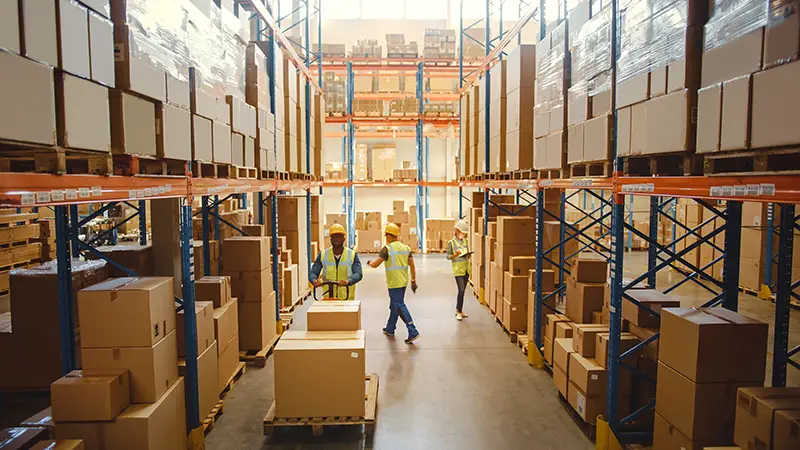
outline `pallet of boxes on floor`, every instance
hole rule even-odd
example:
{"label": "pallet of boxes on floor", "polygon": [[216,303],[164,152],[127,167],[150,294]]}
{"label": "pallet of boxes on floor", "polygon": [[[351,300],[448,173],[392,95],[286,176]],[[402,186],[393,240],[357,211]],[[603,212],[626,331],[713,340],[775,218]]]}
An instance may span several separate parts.
{"label": "pallet of boxes on floor", "polygon": [[567,159],[566,148],[568,135],[567,124],[567,90],[569,86],[569,61],[567,22],[563,22],[557,26],[536,45],[536,102],[534,108],[534,147],[533,166],[543,178],[560,178],[567,169]]}
{"label": "pallet of boxes on floor", "polygon": [[393,203],[393,213],[387,216],[387,223],[395,223],[400,229],[399,241],[403,243],[415,250],[419,248],[419,240],[417,232],[417,219],[416,206],[410,205],[406,211],[404,200],[395,200]]}
{"label": "pallet of boxes on floor", "polygon": [[446,251],[448,243],[454,236],[455,219],[449,218],[425,218],[425,251],[429,253],[440,253]]}
{"label": "pallet of boxes on floor", "polygon": [[[275,398],[264,419],[264,434],[271,435],[276,429],[299,426],[311,426],[314,435],[321,434],[327,426],[363,426],[369,436],[375,429],[378,388],[378,375],[366,373],[365,333],[361,328],[361,305],[359,300],[347,301],[316,301],[309,308],[307,314],[307,331],[285,331],[275,349],[274,356],[274,386]],[[298,378],[306,373],[323,373],[328,375],[310,384],[297,383]]]}

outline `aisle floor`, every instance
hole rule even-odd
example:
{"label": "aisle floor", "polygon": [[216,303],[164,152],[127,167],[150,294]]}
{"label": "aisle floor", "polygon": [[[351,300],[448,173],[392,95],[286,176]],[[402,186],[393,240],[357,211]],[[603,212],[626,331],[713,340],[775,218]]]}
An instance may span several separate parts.
{"label": "aisle floor", "polygon": [[[394,341],[381,333],[389,311],[383,268],[375,270],[365,266],[365,279],[358,285],[357,298],[362,301],[362,324],[366,331],[367,371],[379,374],[380,381],[376,430],[372,442],[363,442],[360,431],[343,429],[325,432],[323,437],[312,437],[309,429],[301,429],[270,438],[263,436],[262,421],[273,398],[273,359],[269,358],[265,369],[250,368],[225,400],[225,413],[207,438],[208,449],[294,449],[317,448],[344,449],[422,449],[445,448],[476,449],[552,449],[589,450],[593,447],[558,401],[552,379],[546,372],[531,368],[518,347],[511,342],[489,313],[468,291],[464,309],[471,315],[461,323],[454,319],[456,288],[449,262],[441,255],[417,256],[419,290],[415,296],[408,291],[407,302],[413,318],[422,335],[412,347],[403,343],[407,331],[399,326]],[[296,316],[292,329],[305,329],[305,306]],[[313,383],[316,378],[325,376],[325,372],[307,375],[298,383]],[[371,255],[362,255],[363,264]]]}

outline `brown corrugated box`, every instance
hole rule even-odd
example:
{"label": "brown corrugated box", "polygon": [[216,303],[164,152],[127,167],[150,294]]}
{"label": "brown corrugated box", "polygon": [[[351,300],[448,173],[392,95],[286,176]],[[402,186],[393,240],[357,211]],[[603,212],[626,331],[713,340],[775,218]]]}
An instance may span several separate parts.
{"label": "brown corrugated box", "polygon": [[161,102],[166,101],[166,76],[164,70],[156,68],[137,57],[131,57],[131,49],[135,51],[137,43],[132,36],[135,32],[126,25],[115,23],[114,32],[115,40],[115,63],[116,87],[122,89],[134,92]]}
{"label": "brown corrugated box", "polygon": [[605,283],[608,279],[608,262],[604,259],[584,255],[580,255],[575,261],[574,265],[575,277],[576,281],[586,283]]}
{"label": "brown corrugated box", "polygon": [[563,322],[556,323],[555,330],[555,339],[564,338],[573,338],[574,330],[574,323],[570,321],[565,321]]}
{"label": "brown corrugated box", "polygon": [[107,152],[111,152],[111,140],[109,106],[109,93],[106,87],[60,71],[56,76],[56,102],[58,117],[57,124],[59,145],[72,148]]}
{"label": "brown corrugated box", "polygon": [[159,157],[187,161],[191,161],[192,151],[192,128],[191,113],[180,108],[165,103],[161,103],[156,106],[157,132],[157,153]]}
{"label": "brown corrugated box", "polygon": [[[197,355],[203,353],[215,342],[214,319],[213,303],[209,302],[199,302],[195,301],[196,321]],[[178,357],[186,357],[185,351],[184,310],[180,310],[176,316],[176,324],[178,352]]]}
{"label": "brown corrugated box", "polygon": [[566,315],[576,323],[591,323],[592,318],[591,313],[602,309],[605,297],[608,295],[608,286],[604,283],[584,283],[578,282],[570,276],[567,280],[566,309]]}
{"label": "brown corrugated box", "polygon": [[[274,350],[276,417],[315,417],[348,416],[364,417],[365,412],[365,344],[363,331],[347,332],[318,332],[286,331]],[[313,383],[297,383],[297,378],[303,374],[324,372],[327,376],[316,379]]]}
{"label": "brown corrugated box", "polygon": [[225,276],[206,276],[195,281],[195,301],[211,301],[214,308],[220,308],[230,301],[231,297],[231,293],[230,278]]}
{"label": "brown corrugated box", "polygon": [[647,100],[650,92],[650,72],[645,72],[617,83],[616,90],[617,101],[616,105],[617,109]]}
{"label": "brown corrugated box", "polygon": [[536,260],[535,256],[514,256],[509,259],[509,270],[512,275],[520,275],[528,277],[530,270],[535,269],[536,264]]}
{"label": "brown corrugated box", "polygon": [[783,410],[792,410],[800,412],[800,388],[743,388],[739,390],[736,403],[736,416],[734,436],[734,442],[739,446],[746,449],[762,448],[767,449],[775,448],[773,440],[773,424],[777,412]]}
{"label": "brown corrugated box", "polygon": [[503,272],[502,292],[502,296],[511,304],[527,304],[528,294],[528,276],[516,276],[511,274],[511,272]]}
{"label": "brown corrugated box", "polygon": [[53,420],[60,422],[74,422],[107,421],[112,420],[130,404],[130,385],[129,372],[125,369],[118,370],[108,370],[104,375],[84,376],[80,370],[70,372],[65,376],[55,381],[51,386],[51,407]]}
{"label": "brown corrugated box", "polygon": [[759,148],[796,144],[800,142],[800,128],[796,127],[793,118],[800,114],[800,91],[797,87],[800,79],[800,60],[757,73],[753,76],[752,111],[752,147]]}
{"label": "brown corrugated box", "polygon": [[213,150],[212,121],[199,115],[192,114],[192,159],[198,161],[209,162],[213,162]]}
{"label": "brown corrugated box", "polygon": [[214,324],[214,331],[215,339],[220,343],[219,347],[220,353],[224,348],[224,344],[228,342],[238,334],[238,300],[234,298],[229,302],[222,306],[213,310]]}
{"label": "brown corrugated box", "polygon": [[562,314],[548,314],[545,316],[544,327],[544,337],[550,339],[552,342],[556,337],[556,327],[558,323],[570,321],[568,317]]}
{"label": "brown corrugated box", "polygon": [[276,334],[276,306],[275,293],[271,292],[262,302],[238,302],[238,326],[239,350],[254,350],[259,351],[265,348]]}
{"label": "brown corrugated box", "polygon": [[525,217],[503,216],[497,218],[497,235],[498,241],[501,245],[520,244],[530,244],[535,243],[536,237],[535,218]]}
{"label": "brown corrugated box", "polygon": [[310,331],[356,331],[361,329],[361,303],[357,300],[350,301],[315,301],[307,311],[307,329]]}
{"label": "brown corrugated box", "polygon": [[770,4],[769,18],[769,25],[766,30],[764,52],[764,65],[768,67],[788,61],[796,59],[800,51],[800,17],[796,8],[797,5],[780,3],[776,4]]}
{"label": "brown corrugated box", "polygon": [[763,383],[765,374],[768,325],[722,308],[666,308],[662,310],[659,360],[696,383],[743,381]]}
{"label": "brown corrugated box", "polygon": [[778,411],[775,415],[773,436],[774,450],[792,450],[800,447],[800,433],[797,432],[800,427],[800,410],[793,410],[791,411]]}
{"label": "brown corrugated box", "polygon": [[[609,333],[596,333],[595,344],[595,358],[597,363],[602,367],[608,369],[608,355]],[[640,342],[638,338],[632,334],[623,331],[620,335],[619,355],[620,356],[632,348]],[[627,361],[636,361],[639,356],[638,352],[625,357]]]}
{"label": "brown corrugated box", "polygon": [[53,70],[48,67],[7,52],[1,52],[0,57],[0,65],[3,69],[0,79],[0,100],[4,106],[0,110],[0,138],[18,141],[54,145],[56,141],[55,95]]}
{"label": "brown corrugated box", "polygon": [[225,270],[236,271],[262,271],[270,266],[269,261],[270,255],[266,238],[260,237],[236,236],[223,240],[223,262]]}
{"label": "brown corrugated box", "polygon": [[762,66],[764,31],[762,26],[751,32],[710,50],[705,50],[702,56],[703,60],[702,69],[701,86],[705,87],[723,82],[761,70]]}
{"label": "brown corrugated box", "polygon": [[[231,278],[231,296],[238,298],[240,302],[253,302],[258,303],[263,301],[274,292],[271,266],[269,265],[262,270],[244,271],[235,271],[227,269],[223,270],[223,275]],[[229,257],[224,260],[228,261]],[[285,254],[289,252],[282,252]]]}
{"label": "brown corrugated box", "polygon": [[[676,297],[665,295],[659,291],[651,289],[631,289],[626,293],[639,302],[641,306],[647,307],[657,313],[661,312],[662,308],[675,308],[680,307],[680,300]],[[623,299],[622,317],[630,323],[639,327],[650,328],[659,328],[659,317],[653,315],[643,308],[636,305],[625,297]]]}
{"label": "brown corrugated box", "polygon": [[498,241],[495,258],[499,264],[502,271],[508,271],[510,268],[510,258],[513,256],[529,256],[535,254],[535,246],[533,243],[527,244],[513,244],[503,245]]}
{"label": "brown corrugated box", "polygon": [[567,162],[570,163],[584,162],[585,124],[582,122],[577,124],[573,125],[568,128],[568,147]]}
{"label": "brown corrugated box", "polygon": [[717,83],[706,87],[698,91],[698,108],[697,147],[696,149],[698,153],[715,152],[719,150],[720,143],[722,104],[722,83]]}
{"label": "brown corrugated box", "polygon": [[570,354],[574,352],[573,347],[573,338],[557,338],[554,340],[553,361],[554,367],[559,367],[566,373],[568,373],[569,367],[569,362]]}
{"label": "brown corrugated box", "polygon": [[0,7],[0,47],[14,53],[19,54],[21,50],[20,33],[20,21],[19,6],[18,2],[4,2]]}
{"label": "brown corrugated box", "polygon": [[653,441],[653,450],[706,450],[716,448],[707,446],[706,443],[699,441],[693,441],[686,436],[681,431],[671,424],[660,415],[656,413],[655,415]]}
{"label": "brown corrugated box", "polygon": [[109,91],[109,99],[111,118],[111,136],[112,152],[117,153],[125,153],[158,156],[157,137],[156,104],[151,101],[140,98],[120,90],[115,89]]}
{"label": "brown corrugated box", "polygon": [[138,347],[150,347],[175,330],[176,324],[174,305],[173,279],[168,277],[154,277],[150,278],[121,278],[111,279],[79,291],[78,296],[79,319],[81,330],[81,344],[83,348]]}
{"label": "brown corrugated box", "polygon": [[527,300],[523,303],[513,303],[507,299],[503,299],[503,323],[508,330],[517,331],[527,331],[527,319],[528,309]]}
{"label": "brown corrugated box", "polygon": [[723,83],[722,98],[720,150],[737,150],[750,148],[751,132],[751,109],[752,75],[747,75]]}
{"label": "brown corrugated box", "polygon": [[601,333],[607,333],[609,329],[608,325],[584,324],[574,324],[573,347],[574,351],[584,357],[591,358],[595,356],[595,350],[596,336]]}
{"label": "brown corrugated box", "polygon": [[213,162],[230,164],[232,161],[231,133],[230,126],[217,121],[213,121],[212,128],[213,154]]}
{"label": "brown corrugated box", "polygon": [[151,403],[157,401],[175,382],[178,377],[177,366],[177,339],[174,331],[151,347],[91,348],[81,348],[84,375],[102,374],[109,369],[130,369],[131,391],[131,403]]}
{"label": "brown corrugated box", "polygon": [[[198,420],[202,423],[208,416],[216,405],[220,402],[218,344],[215,340],[211,346],[204,351],[198,353],[197,362],[197,375],[199,408],[198,409]],[[181,377],[185,376],[186,365],[184,359],[179,362],[179,373]]]}
{"label": "brown corrugated box", "polygon": [[590,119],[584,123],[584,133],[583,160],[588,162],[593,161],[604,161],[609,160],[613,151],[613,143],[612,139],[613,135],[613,120],[611,114],[608,114]]}
{"label": "brown corrugated box", "polygon": [[218,392],[221,393],[227,388],[228,383],[232,378],[237,370],[240,363],[239,360],[239,345],[238,334],[235,334],[228,342],[227,344],[220,348],[218,342]]}

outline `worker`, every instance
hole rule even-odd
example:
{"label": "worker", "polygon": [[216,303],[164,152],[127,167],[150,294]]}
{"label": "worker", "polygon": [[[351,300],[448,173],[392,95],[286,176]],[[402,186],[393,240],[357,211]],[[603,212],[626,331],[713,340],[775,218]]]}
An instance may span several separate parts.
{"label": "worker", "polygon": [[384,233],[386,241],[386,245],[382,247],[377,258],[367,263],[373,268],[377,268],[385,261],[385,271],[390,303],[390,313],[387,324],[382,333],[390,337],[394,337],[398,317],[407,325],[408,335],[404,342],[409,345],[416,340],[420,334],[416,327],[404,301],[406,290],[409,283],[409,271],[412,292],[416,293],[417,287],[415,266],[410,247],[397,240],[400,233],[399,227],[393,223],[388,223],[385,228]]}
{"label": "worker", "polygon": [[[335,282],[339,285],[334,292],[329,292],[332,297],[344,300],[353,300],[355,296],[355,285],[363,278],[361,262],[355,250],[345,247],[346,232],[343,226],[339,224],[333,224],[329,229],[329,235],[331,246],[320,253],[317,257],[309,273],[309,280],[315,288],[322,286],[324,282]],[[325,272],[321,273],[324,266]]]}
{"label": "worker", "polygon": [[467,235],[469,228],[468,224],[463,220],[459,220],[455,225],[454,236],[447,244],[447,257],[451,262],[458,290],[456,304],[456,311],[455,316],[458,322],[469,316],[463,310],[464,295],[469,278],[469,255]]}

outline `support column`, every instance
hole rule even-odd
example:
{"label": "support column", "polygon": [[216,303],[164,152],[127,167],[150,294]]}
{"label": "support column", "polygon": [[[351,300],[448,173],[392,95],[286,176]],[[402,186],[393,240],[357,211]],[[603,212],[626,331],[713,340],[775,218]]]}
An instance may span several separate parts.
{"label": "support column", "polygon": [[654,244],[658,242],[658,233],[659,213],[661,198],[656,196],[650,198],[649,223],[649,234],[650,242],[648,245],[648,276],[647,281],[649,289],[656,289],[657,273],[653,270],[657,264],[657,257],[658,247]]}
{"label": "support column", "polygon": [[[181,283],[176,277],[175,286],[180,289],[183,301],[184,315],[183,313],[186,370],[184,374],[186,407],[187,432],[189,433],[201,426],[199,421],[198,374],[197,362],[198,352],[196,336],[197,332],[196,314],[190,312],[195,312],[194,285],[194,273],[192,239],[192,210],[191,201],[184,199],[179,199],[179,221],[180,225],[179,236],[180,271]],[[153,203],[165,202],[168,200],[158,200]],[[172,198],[168,201],[172,204]],[[155,220],[155,213],[152,220]]]}
{"label": "support column", "polygon": [[70,250],[71,236],[67,206],[55,206],[56,255],[57,261],[58,296],[60,324],[60,334],[62,373],[66,375],[75,368],[74,335],[74,324],[72,270]]}
{"label": "support column", "polygon": [[792,295],[792,267],[793,239],[795,219],[795,204],[780,204],[780,225],[775,310],[775,329],[773,349],[772,387],[784,387],[786,383],[788,361],[790,322],[790,303]]}
{"label": "support column", "polygon": [[740,264],[741,230],[742,210],[742,202],[729,200],[726,207],[725,244],[725,256],[723,264],[723,285],[724,289],[723,293],[722,306],[732,311],[738,311],[738,287]]}
{"label": "support column", "polygon": [[533,312],[534,316],[534,341],[537,349],[543,349],[542,326],[543,294],[542,289],[542,285],[544,258],[544,242],[543,238],[544,230],[545,191],[540,189],[537,193],[536,218],[536,238],[535,255],[536,259],[535,286],[535,307]]}
{"label": "support column", "polygon": [[138,200],[139,224],[139,239],[140,245],[144,246],[147,245],[148,240],[147,237],[147,205],[145,200]]}
{"label": "support column", "polygon": [[201,201],[202,238],[203,252],[203,276],[211,276],[211,254],[209,233],[210,229],[208,196],[202,196]]}
{"label": "support column", "polygon": [[620,424],[618,401],[620,366],[620,338],[622,322],[622,299],[623,286],[622,282],[624,250],[624,236],[623,232],[624,214],[624,196],[615,194],[612,215],[610,274],[610,312],[608,362],[608,380],[606,417],[613,431],[618,431]]}

